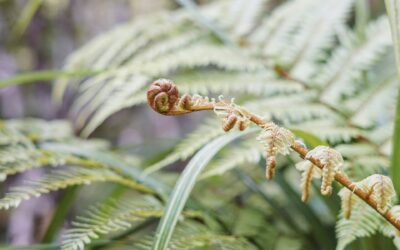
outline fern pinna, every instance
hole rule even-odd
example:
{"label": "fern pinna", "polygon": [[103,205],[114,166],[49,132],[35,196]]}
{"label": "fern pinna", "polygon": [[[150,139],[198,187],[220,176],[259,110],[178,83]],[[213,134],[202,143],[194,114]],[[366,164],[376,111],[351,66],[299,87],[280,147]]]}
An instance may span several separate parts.
{"label": "fern pinna", "polygon": [[[389,171],[396,92],[398,84],[388,21],[385,14],[378,13],[368,16],[356,0],[306,0],[278,1],[259,0],[238,1],[219,0],[200,7],[189,7],[139,18],[100,35],[68,57],[64,69],[72,72],[83,68],[95,73],[89,77],[57,80],[53,94],[59,102],[72,91],[75,97],[70,108],[74,126],[81,129],[83,136],[88,136],[110,116],[120,110],[144,104],[149,83],[162,76],[174,79],[177,88],[186,95],[181,96],[167,79],[152,85],[148,96],[153,109],[166,115],[178,115],[200,110],[213,110],[220,119],[208,118],[160,158],[148,161],[139,155],[130,155],[102,140],[86,139],[74,136],[68,122],[62,121],[47,122],[36,120],[2,121],[0,128],[0,167],[2,178],[36,167],[47,166],[57,167],[42,178],[11,189],[0,202],[2,208],[18,206],[22,200],[72,186],[103,182],[115,183],[130,191],[111,200],[106,200],[91,208],[76,220],[61,240],[63,249],[82,249],[86,246],[116,249],[150,249],[156,237],[156,226],[178,174],[174,171],[161,171],[173,163],[186,160],[214,139],[226,136],[225,131],[236,130],[248,133],[220,151],[197,180],[196,185],[169,243],[170,249],[189,249],[197,247],[228,249],[356,249],[366,245],[369,237],[385,242],[377,233],[387,236],[399,247],[399,210],[391,181],[386,176]],[[205,96],[220,94],[237,97],[209,99]],[[260,126],[252,132],[247,128],[252,122]],[[340,192],[334,179],[345,186]],[[265,181],[264,175],[276,181]],[[337,243],[333,236],[335,223]],[[313,179],[321,179],[321,185],[317,184]],[[202,214],[192,215],[192,209]],[[336,192],[342,201],[340,207]],[[332,194],[328,199],[322,196]]]}

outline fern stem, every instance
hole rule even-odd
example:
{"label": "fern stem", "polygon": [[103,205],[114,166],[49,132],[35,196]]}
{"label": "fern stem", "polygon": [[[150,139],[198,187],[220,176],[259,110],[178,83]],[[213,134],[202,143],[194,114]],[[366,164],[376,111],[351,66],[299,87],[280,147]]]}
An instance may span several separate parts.
{"label": "fern stem", "polygon": [[5,79],[0,79],[0,89],[3,88],[14,85],[20,85],[38,81],[46,81],[51,80],[62,77],[69,78],[81,77],[92,76],[101,72],[97,71],[85,70],[75,71],[71,71],[45,70],[43,71],[37,71],[24,73]]}
{"label": "fern stem", "polygon": [[359,38],[364,40],[365,36],[365,32],[368,22],[370,18],[370,9],[369,2],[365,0],[356,0],[355,9],[355,29]]}
{"label": "fern stem", "polygon": [[[400,231],[400,222],[389,210],[385,213],[379,212],[378,209],[377,202],[372,199],[368,193],[363,190],[358,188],[345,174],[339,172],[335,174],[335,180],[354,193],[377,212],[391,224]],[[227,104],[223,102],[204,101],[197,105],[195,104],[190,107],[186,109],[182,109],[176,105],[167,111],[159,112],[164,115],[177,115],[186,114],[198,111],[214,110],[214,108],[223,105]],[[251,122],[258,126],[262,128],[268,126],[268,122],[261,117],[249,111],[246,111],[246,115]],[[301,158],[305,159],[309,151],[308,149],[298,142],[294,142],[291,146],[291,149],[298,153]],[[323,169],[324,165],[315,157],[307,157],[307,159],[319,168]],[[149,98],[149,103],[151,101]]]}
{"label": "fern stem", "polygon": [[18,40],[22,36],[29,25],[36,12],[37,12],[43,1],[44,0],[30,0],[32,1],[28,1],[22,10],[20,16],[14,26],[11,32],[11,40],[14,41]]}
{"label": "fern stem", "polygon": [[64,193],[61,199],[58,203],[57,209],[55,211],[51,220],[51,222],[46,231],[43,237],[41,242],[44,243],[50,243],[54,241],[55,237],[60,229],[69,210],[74,200],[79,189],[79,186],[74,186],[69,188],[64,192]]}

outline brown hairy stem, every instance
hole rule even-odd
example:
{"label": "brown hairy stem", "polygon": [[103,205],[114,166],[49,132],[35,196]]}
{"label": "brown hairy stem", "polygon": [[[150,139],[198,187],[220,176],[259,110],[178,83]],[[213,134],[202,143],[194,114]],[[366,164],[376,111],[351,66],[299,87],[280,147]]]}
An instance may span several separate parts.
{"label": "brown hairy stem", "polygon": [[[397,229],[400,230],[400,220],[397,220],[393,213],[389,211],[382,213],[378,211],[378,206],[376,202],[370,198],[370,194],[359,188],[343,173],[336,173],[335,180],[351,191],[371,207],[382,216]],[[166,103],[164,107],[154,105],[154,100],[150,99],[148,94],[148,99],[149,103],[155,111],[165,115],[173,116],[186,114],[198,111],[214,110],[215,106],[226,103],[204,100],[201,102],[193,104],[184,108],[180,107],[177,105],[171,105],[170,102],[164,102]],[[268,125],[269,122],[265,121],[259,116],[251,112],[246,110],[246,115],[251,122],[262,128]],[[298,153],[301,158],[305,159],[309,151],[308,149],[298,142],[294,142],[291,147],[294,151]],[[174,83],[168,80],[169,87],[163,85],[163,89],[169,90],[173,89],[174,96],[172,97],[178,104],[179,98],[175,98],[179,93]],[[306,159],[322,170],[324,166],[316,157],[309,157]],[[159,80],[152,84],[149,90],[155,91],[153,85],[160,86]],[[161,88],[157,87],[157,91]],[[165,80],[160,80],[164,82],[165,84]],[[153,97],[153,93],[150,97]],[[160,110],[156,109],[160,107]]]}

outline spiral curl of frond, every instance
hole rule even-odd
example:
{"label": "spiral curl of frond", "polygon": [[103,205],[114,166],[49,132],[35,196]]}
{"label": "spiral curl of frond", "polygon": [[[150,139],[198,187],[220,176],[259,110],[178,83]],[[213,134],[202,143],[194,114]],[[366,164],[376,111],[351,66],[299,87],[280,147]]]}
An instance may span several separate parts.
{"label": "spiral curl of frond", "polygon": [[178,103],[178,107],[181,109],[186,110],[190,110],[190,109],[193,105],[193,100],[191,96],[187,94],[185,94],[179,99]]}
{"label": "spiral curl of frond", "polygon": [[[169,115],[177,115],[206,110],[212,111],[225,122],[225,130],[231,130],[237,123],[240,130],[246,127],[246,123],[254,123],[262,129],[261,133],[258,139],[265,148],[266,156],[266,176],[269,180],[275,174],[276,158],[277,154],[287,155],[292,150],[299,154],[308,164],[299,164],[308,167],[300,170],[307,171],[303,176],[303,189],[304,195],[303,200],[307,200],[309,196],[309,188],[312,177],[322,178],[321,191],[322,195],[328,195],[332,193],[332,182],[336,180],[357,196],[361,200],[377,211],[391,224],[400,230],[400,223],[388,209],[390,200],[387,195],[387,186],[376,186],[370,187],[372,191],[367,188],[362,188],[360,183],[354,183],[342,172],[343,164],[343,158],[339,151],[333,149],[325,146],[319,146],[310,151],[301,142],[295,141],[294,135],[288,130],[262,118],[256,114],[251,112],[246,109],[235,104],[232,98],[230,102],[224,100],[222,96],[217,100],[198,95],[188,96],[181,98],[177,97],[174,104],[170,110],[162,114]],[[150,98],[156,95],[151,88]],[[162,88],[159,86],[154,88],[157,91]],[[228,118],[232,115],[237,118]],[[378,195],[383,193],[384,197]],[[312,169],[309,164],[313,164]]]}
{"label": "spiral curl of frond", "polygon": [[[147,93],[147,98],[148,102],[152,109],[159,113],[168,113],[176,104],[179,98],[179,92],[175,84],[171,81],[167,79],[158,79],[152,83]],[[187,102],[184,103],[187,105]]]}

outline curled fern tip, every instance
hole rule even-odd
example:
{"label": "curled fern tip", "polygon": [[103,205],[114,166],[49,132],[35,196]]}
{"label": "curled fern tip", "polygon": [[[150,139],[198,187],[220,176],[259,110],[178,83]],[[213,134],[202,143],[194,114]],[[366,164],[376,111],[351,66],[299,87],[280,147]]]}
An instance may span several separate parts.
{"label": "curled fern tip", "polygon": [[147,92],[147,99],[149,104],[153,110],[159,113],[165,114],[173,108],[177,101],[179,97],[179,92],[175,84],[171,80],[165,79],[158,79],[152,83],[150,87]]}

